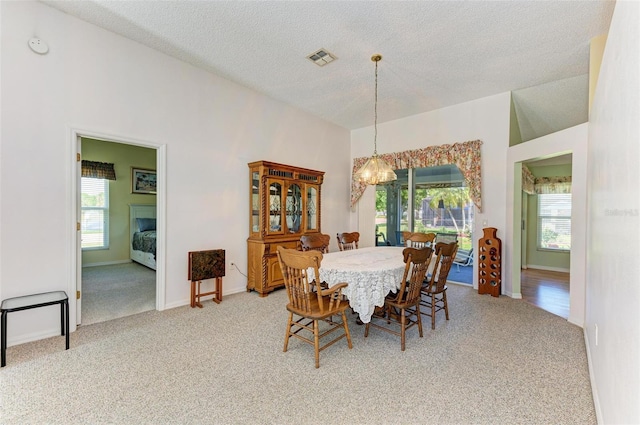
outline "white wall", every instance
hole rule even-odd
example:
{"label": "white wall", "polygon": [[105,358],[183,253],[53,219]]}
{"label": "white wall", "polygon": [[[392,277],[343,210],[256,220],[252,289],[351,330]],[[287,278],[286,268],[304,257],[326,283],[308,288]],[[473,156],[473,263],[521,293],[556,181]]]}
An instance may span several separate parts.
{"label": "white wall", "polygon": [[[506,197],[505,179],[506,167],[506,156],[509,143],[510,93],[503,93],[442,109],[389,122],[378,124],[378,153],[389,153],[440,145],[479,140],[483,142],[481,149],[482,159],[482,213],[476,210],[474,216],[476,233],[473,238],[477,241],[482,236],[482,227],[494,227],[498,229],[497,236],[503,240],[503,251],[510,248],[504,244],[506,225],[505,207]],[[375,229],[375,198],[373,189],[368,187],[351,216],[351,227],[359,229],[364,246],[373,246]],[[352,131],[352,145],[351,154],[353,158],[372,155],[373,150],[373,126]],[[509,290],[511,284],[503,275],[503,290]],[[477,287],[477,267],[474,263],[474,287]]]}
{"label": "white wall", "polygon": [[570,254],[570,307],[568,321],[583,327],[585,310],[585,272],[586,250],[586,216],[587,194],[586,190],[587,172],[587,157],[586,146],[588,125],[586,123],[514,146],[508,149],[507,162],[507,195],[506,208],[507,212],[506,243],[514,249],[504,252],[503,270],[512,284],[511,291],[514,297],[521,297],[520,284],[521,254],[521,226],[522,209],[521,162],[528,160],[553,156],[563,153],[572,153],[572,218],[571,222],[572,246]]}
{"label": "white wall", "polygon": [[598,419],[602,424],[639,424],[640,420],[640,264],[638,257],[640,242],[640,170],[640,36],[639,32],[640,2],[618,1],[612,19],[590,117],[588,144],[588,194],[589,198],[588,221],[587,281],[585,333]]}
{"label": "white wall", "polygon": [[[189,303],[189,285],[187,281],[187,251],[220,248],[226,249],[227,274],[223,282],[224,294],[246,290],[246,278],[228,265],[233,260],[246,274],[246,239],[248,235],[248,162],[263,159],[326,171],[322,203],[322,231],[333,234],[348,226],[350,162],[349,131],[119,36],[35,2],[1,2],[1,127],[0,192],[0,299],[49,290],[74,290],[70,283],[75,279],[73,243],[76,234],[72,224],[75,156],[71,131],[79,129],[161,148],[166,157],[165,217],[166,221],[165,301],[167,308]],[[46,308],[11,314],[8,333],[10,345],[59,333],[56,308]],[[49,54],[39,56],[28,49],[27,41],[35,35],[50,45]],[[75,324],[75,307],[72,302],[72,320]]]}

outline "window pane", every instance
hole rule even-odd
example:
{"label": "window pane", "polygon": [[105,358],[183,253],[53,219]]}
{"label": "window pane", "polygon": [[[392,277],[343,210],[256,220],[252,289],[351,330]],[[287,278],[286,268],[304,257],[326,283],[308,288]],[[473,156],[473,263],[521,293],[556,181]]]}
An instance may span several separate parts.
{"label": "window pane", "polygon": [[400,191],[400,222],[399,231],[410,231],[408,223],[408,186],[403,186]]}
{"label": "window pane", "polygon": [[82,248],[89,248],[104,247],[104,212],[101,210],[89,210],[83,209],[81,213],[82,244]]}
{"label": "window pane", "polygon": [[571,194],[540,194],[538,197],[538,247],[543,249],[558,250],[570,250],[571,246]]}
{"label": "window pane", "polygon": [[81,207],[100,207],[104,208],[106,205],[106,191],[109,185],[105,184],[108,180],[91,178],[82,178],[81,187]]}
{"label": "window pane", "polygon": [[81,247],[91,249],[108,248],[108,219],[109,215],[108,208],[108,179],[81,178]]}
{"label": "window pane", "polygon": [[386,245],[389,240],[387,221],[388,204],[387,189],[383,186],[376,186],[376,215],[375,219],[376,227],[376,246],[381,245]]}
{"label": "window pane", "polygon": [[427,232],[427,226],[431,224],[431,221],[428,220],[429,212],[431,212],[429,208],[429,196],[428,189],[420,188],[416,186],[414,189],[414,204],[415,208],[414,213],[414,227],[413,231],[418,232]]}
{"label": "window pane", "polygon": [[[376,224],[379,231],[384,228],[384,235],[390,244],[395,245],[401,242],[399,233],[403,231],[426,232],[440,232],[457,233],[460,248],[471,249],[473,242],[472,232],[473,214],[473,205],[469,197],[469,190],[464,184],[464,179],[458,168],[454,165],[395,170],[398,177],[397,181],[378,186],[376,190],[381,191],[376,197]],[[409,173],[413,173],[413,187],[408,188]],[[408,211],[410,196],[413,196],[413,211]],[[438,208],[439,200],[443,201],[444,208]],[[412,229],[407,218],[413,218],[413,224]],[[383,216],[383,209],[386,209],[386,217]],[[383,240],[382,236],[378,236],[379,241]],[[382,203],[382,199],[386,199],[386,203]]]}

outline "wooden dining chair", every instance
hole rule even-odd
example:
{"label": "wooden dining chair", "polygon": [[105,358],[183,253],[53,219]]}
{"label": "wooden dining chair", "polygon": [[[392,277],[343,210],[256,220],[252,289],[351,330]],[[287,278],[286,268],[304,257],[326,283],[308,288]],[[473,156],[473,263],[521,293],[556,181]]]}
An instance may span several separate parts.
{"label": "wooden dining chair", "polygon": [[416,325],[418,326],[419,336],[423,338],[423,332],[420,308],[421,296],[421,290],[432,256],[433,250],[429,247],[420,249],[408,247],[403,250],[405,268],[400,287],[396,293],[391,293],[386,296],[382,310],[374,314],[370,322],[366,324],[364,337],[367,337],[371,326],[399,336],[401,340],[401,350],[405,352],[406,331]]}
{"label": "wooden dining chair", "polygon": [[[330,236],[326,234],[316,233],[301,235],[300,242],[300,246],[302,251],[308,251],[313,250],[321,252],[324,254],[329,252]],[[328,284],[324,281],[320,283],[320,284],[323,289],[328,289]],[[316,284],[315,279],[312,283],[312,286]]]}
{"label": "wooden dining chair", "polygon": [[410,247],[418,248],[431,247],[434,243],[436,237],[436,233],[428,233],[414,232],[409,235],[405,240],[405,246]]}
{"label": "wooden dining chair", "polygon": [[354,249],[358,249],[359,237],[360,236],[359,232],[352,232],[348,233],[338,233],[337,238],[339,250],[342,251]]}
{"label": "wooden dining chair", "polygon": [[[349,305],[347,301],[343,299],[341,292],[348,283],[339,283],[327,289],[320,288],[315,291],[308,277],[308,269],[312,268],[316,277],[319,276],[319,269],[323,256],[321,252],[314,250],[302,251],[277,246],[277,254],[282,273],[289,302],[286,307],[289,312],[283,352],[287,351],[290,337],[294,337],[314,346],[315,358],[315,367],[319,368],[319,352],[346,336],[349,349],[353,348],[345,312]],[[327,341],[329,335],[340,329],[345,330],[336,337]],[[341,322],[332,320],[334,315],[341,315]],[[323,345],[319,345],[321,340],[326,341]],[[322,330],[319,328],[322,321]],[[298,318],[294,321],[294,315]]]}
{"label": "wooden dining chair", "polygon": [[413,232],[409,231],[397,231],[395,232],[396,238],[396,246],[406,246],[406,240],[410,237]]}
{"label": "wooden dining chair", "polygon": [[421,313],[431,317],[431,321],[432,329],[435,329],[435,318],[438,311],[444,310],[446,319],[449,320],[449,314],[446,291],[447,291],[446,281],[458,248],[457,242],[453,242],[447,243],[441,242],[436,244],[435,249],[435,261],[433,269],[430,276],[425,280],[421,290],[421,300],[420,304],[423,308]]}
{"label": "wooden dining chair", "polygon": [[435,243],[441,243],[439,242],[446,243],[457,242],[458,240],[458,235],[453,233],[437,233]]}
{"label": "wooden dining chair", "polygon": [[329,253],[330,237],[329,235],[320,233],[312,233],[310,234],[306,234],[301,236],[300,241],[301,250],[304,251],[314,250],[319,251],[323,253]]}

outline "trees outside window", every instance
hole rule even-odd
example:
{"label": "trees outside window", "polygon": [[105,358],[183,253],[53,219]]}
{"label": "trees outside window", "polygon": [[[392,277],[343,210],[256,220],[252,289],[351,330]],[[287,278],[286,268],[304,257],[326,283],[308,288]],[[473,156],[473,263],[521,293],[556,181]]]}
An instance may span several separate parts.
{"label": "trees outside window", "polygon": [[108,230],[109,226],[109,181],[105,179],[88,178],[84,177],[81,180],[81,245],[82,249],[107,249],[109,246]]}
{"label": "trees outside window", "polygon": [[[460,247],[466,249],[471,249],[472,243],[473,204],[469,197],[469,191],[467,187],[433,187],[428,183],[418,183],[414,184],[413,190],[409,190],[408,184],[402,182],[376,186],[376,233],[378,244],[385,244],[388,240],[392,244],[398,244],[396,233],[400,231],[457,233]],[[413,221],[408,220],[409,198],[413,194]],[[439,207],[442,200],[442,208]]]}
{"label": "trees outside window", "polygon": [[571,250],[571,194],[538,194],[538,209],[537,214],[538,218],[537,229],[537,245],[539,249],[566,251]]}

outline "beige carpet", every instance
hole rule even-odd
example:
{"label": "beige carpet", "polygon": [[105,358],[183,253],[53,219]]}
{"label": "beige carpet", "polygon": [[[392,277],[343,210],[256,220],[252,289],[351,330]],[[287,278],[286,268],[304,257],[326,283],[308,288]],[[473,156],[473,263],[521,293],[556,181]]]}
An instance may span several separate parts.
{"label": "beige carpet", "polygon": [[314,368],[313,347],[293,339],[286,354],[282,350],[286,319],[286,293],[279,290],[265,298],[245,292],[225,297],[220,306],[208,301],[203,309],[184,307],[163,311],[153,311],[83,327],[71,335],[71,349],[65,352],[63,336],[8,348],[7,366],[0,371],[0,424],[443,424],[596,424],[582,330],[563,319],[518,300],[481,296],[467,286],[451,285],[449,289],[451,321],[439,315],[435,331],[426,326],[424,338],[417,338],[417,327],[408,332],[406,352],[401,352],[399,338],[372,328],[368,338],[363,338],[364,328],[355,324],[355,315],[349,315],[354,347],[350,351],[344,339],[321,352],[319,369]]}
{"label": "beige carpet", "polygon": [[155,309],[156,291],[156,275],[155,271],[137,263],[128,263],[102,266],[88,267],[82,268],[82,304],[81,325],[83,326],[115,319]]}

